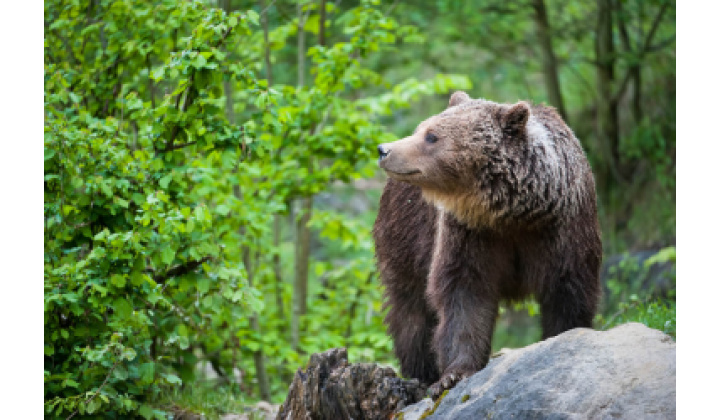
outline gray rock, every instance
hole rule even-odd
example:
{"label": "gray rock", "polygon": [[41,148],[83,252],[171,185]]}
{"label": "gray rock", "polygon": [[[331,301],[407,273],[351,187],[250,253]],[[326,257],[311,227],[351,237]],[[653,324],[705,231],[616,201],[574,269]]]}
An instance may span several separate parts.
{"label": "gray rock", "polygon": [[[604,332],[582,329],[571,330],[561,335],[521,349],[505,351],[503,355],[492,359],[485,369],[462,381],[442,399],[428,419],[583,419],[674,419],[676,414],[676,346],[671,337],[638,323],[629,323]],[[402,410],[402,420],[417,420],[427,411],[429,399]]]}

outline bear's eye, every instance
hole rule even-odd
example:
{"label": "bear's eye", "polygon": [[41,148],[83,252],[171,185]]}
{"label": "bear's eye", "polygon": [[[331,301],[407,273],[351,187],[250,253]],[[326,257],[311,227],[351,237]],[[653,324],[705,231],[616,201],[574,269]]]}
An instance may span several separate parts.
{"label": "bear's eye", "polygon": [[436,143],[438,140],[437,136],[431,133],[427,133],[425,136],[425,141],[428,143]]}

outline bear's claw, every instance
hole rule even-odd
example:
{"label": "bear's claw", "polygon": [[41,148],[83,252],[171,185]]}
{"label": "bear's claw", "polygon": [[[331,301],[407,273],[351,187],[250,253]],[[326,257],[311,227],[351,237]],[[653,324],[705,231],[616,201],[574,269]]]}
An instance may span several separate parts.
{"label": "bear's claw", "polygon": [[428,394],[433,400],[437,400],[443,393],[444,391],[452,389],[457,383],[469,376],[470,375],[458,373],[450,373],[442,376],[438,381],[431,385],[428,389]]}

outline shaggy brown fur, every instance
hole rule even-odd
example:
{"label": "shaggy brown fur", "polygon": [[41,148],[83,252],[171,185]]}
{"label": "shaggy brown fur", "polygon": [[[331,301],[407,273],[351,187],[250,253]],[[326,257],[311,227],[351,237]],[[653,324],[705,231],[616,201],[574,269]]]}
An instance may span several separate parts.
{"label": "shaggy brown fur", "polygon": [[534,296],[541,304],[543,339],[576,327],[591,327],[600,293],[599,276],[602,249],[597,218],[595,188],[591,170],[578,140],[553,109],[521,102],[511,105],[471,99],[463,92],[454,93],[447,110],[422,122],[412,136],[379,147],[380,165],[390,177],[384,190],[374,230],[378,267],[384,282],[389,310],[386,320],[404,374],[432,385],[429,392],[434,396],[487,365],[499,302]]}

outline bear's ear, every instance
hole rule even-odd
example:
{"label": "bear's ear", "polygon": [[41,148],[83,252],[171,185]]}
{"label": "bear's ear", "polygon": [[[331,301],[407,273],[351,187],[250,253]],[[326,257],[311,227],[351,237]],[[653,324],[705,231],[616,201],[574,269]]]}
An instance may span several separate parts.
{"label": "bear's ear", "polygon": [[502,117],[501,124],[504,131],[512,136],[524,132],[530,115],[530,106],[527,102],[521,101],[510,107]]}
{"label": "bear's ear", "polygon": [[451,96],[448,107],[451,107],[459,105],[463,103],[471,100],[471,99],[468,94],[463,91],[455,91]]}

